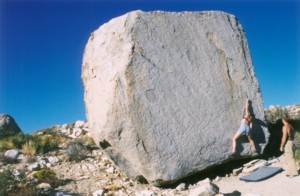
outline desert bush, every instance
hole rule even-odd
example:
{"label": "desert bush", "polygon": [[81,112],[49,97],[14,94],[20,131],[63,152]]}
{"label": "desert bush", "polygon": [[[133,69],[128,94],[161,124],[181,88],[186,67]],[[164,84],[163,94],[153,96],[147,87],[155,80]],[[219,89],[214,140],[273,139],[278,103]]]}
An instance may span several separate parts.
{"label": "desert bush", "polygon": [[12,172],[9,170],[5,170],[2,172],[0,172],[0,195],[7,195],[9,191],[16,188],[17,186],[17,181],[16,181],[14,176]]}
{"label": "desert bush", "polygon": [[47,128],[43,130],[44,134],[55,136],[57,133],[55,130],[55,127],[51,127],[53,128]]}
{"label": "desert bush", "polygon": [[12,149],[14,149],[14,144],[8,139],[4,139],[0,141],[0,152],[2,152]]}
{"label": "desert bush", "polygon": [[14,195],[18,195],[35,196],[39,195],[35,187],[37,185],[31,183],[27,181],[26,176],[24,171],[21,171],[21,173],[18,177],[14,176],[13,172],[9,170],[5,170],[2,172],[0,172],[0,196],[4,196],[9,195],[7,196]]}
{"label": "desert bush", "polygon": [[32,143],[34,142],[30,140],[30,141],[25,143],[24,145],[23,143],[22,150],[23,154],[33,156],[36,154],[36,147],[34,143]]}
{"label": "desert bush", "polygon": [[35,143],[37,150],[38,153],[46,153],[51,151],[55,151],[59,149],[59,142],[56,138],[55,136],[49,135],[41,135],[43,136],[39,136]]}
{"label": "desert bush", "polygon": [[19,149],[21,149],[24,143],[26,143],[26,138],[29,136],[27,136],[22,133],[19,134],[14,136],[13,136],[10,138],[14,146],[14,148]]}
{"label": "desert bush", "polygon": [[69,143],[67,149],[65,151],[67,157],[71,160],[78,162],[86,158],[87,150],[86,146],[80,141],[76,140],[76,141]]}
{"label": "desert bush", "polygon": [[38,183],[47,183],[52,184],[57,182],[58,180],[57,176],[56,175],[55,171],[54,171],[50,169],[42,169],[33,174],[33,177],[37,179],[38,181]]}
{"label": "desert bush", "polygon": [[27,135],[22,133],[16,135],[7,137],[0,140],[0,151],[3,151],[1,152],[11,149],[21,149],[24,144],[30,140],[31,140],[32,136],[31,135]]}
{"label": "desert bush", "polygon": [[279,120],[282,119],[282,118],[284,114],[288,114],[288,113],[287,109],[278,107],[276,107],[276,109],[271,110],[267,110],[265,111],[266,117],[268,122],[274,124]]}
{"label": "desert bush", "polygon": [[82,143],[84,145],[88,151],[91,151],[98,148],[95,143],[92,137],[86,136],[84,136],[78,139],[78,141]]}
{"label": "desert bush", "polygon": [[[59,148],[59,144],[61,140],[61,136],[51,135],[45,134],[47,135],[31,135],[19,134],[17,135],[5,138],[1,140],[0,141],[0,152],[3,152],[10,149],[20,149],[27,148],[24,150],[28,150],[32,151],[30,153],[39,153],[46,153],[52,151],[57,151]],[[35,152],[34,152],[34,148],[35,148]]]}

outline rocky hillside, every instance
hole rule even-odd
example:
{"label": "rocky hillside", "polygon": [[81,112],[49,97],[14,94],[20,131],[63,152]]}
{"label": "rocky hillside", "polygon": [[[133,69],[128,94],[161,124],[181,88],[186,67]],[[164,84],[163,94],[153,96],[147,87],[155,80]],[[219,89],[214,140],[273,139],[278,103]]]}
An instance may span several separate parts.
{"label": "rocky hillside", "polygon": [[287,107],[275,106],[271,105],[267,110],[266,108],[265,114],[266,112],[267,121],[272,124],[274,124],[279,120],[281,120],[283,114],[287,114],[293,121],[297,121],[300,122],[300,104],[294,104],[296,105],[286,106]]}
{"label": "rocky hillside", "polygon": [[[177,187],[164,189],[155,187],[145,182],[145,184],[130,179],[123,174],[119,169],[114,166],[100,148],[96,147],[89,135],[89,131],[86,123],[82,121],[78,121],[70,125],[55,126],[38,131],[29,136],[29,135],[20,134],[0,140],[0,149],[3,153],[0,157],[0,194],[17,195],[138,195],[142,196],[151,195],[166,195],[187,194],[194,192],[203,192],[213,194],[219,193],[218,187],[212,183],[210,179],[193,184],[181,183]],[[53,148],[43,148],[43,143]],[[21,148],[17,148],[17,143],[22,143]],[[13,149],[5,148],[9,144]]]}

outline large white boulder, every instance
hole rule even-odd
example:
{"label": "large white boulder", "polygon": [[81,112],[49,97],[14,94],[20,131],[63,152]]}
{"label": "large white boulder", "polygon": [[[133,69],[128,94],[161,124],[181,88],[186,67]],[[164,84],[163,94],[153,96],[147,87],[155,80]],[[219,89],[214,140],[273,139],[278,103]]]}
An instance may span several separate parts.
{"label": "large white boulder", "polygon": [[[247,97],[252,101],[252,109],[256,116],[255,127],[253,131],[253,136],[258,149],[262,152],[268,140],[268,132],[264,124],[264,110],[258,82],[255,76],[247,42],[243,28],[235,16],[221,12],[150,12],[134,11],[114,19],[103,25],[91,35],[86,46],[83,59],[82,76],[85,94],[86,113],[91,133],[94,139],[106,152],[115,164],[132,178],[145,179],[158,185],[172,182],[212,166],[226,162],[231,151],[231,138],[238,129]],[[250,154],[250,144],[242,140],[238,145],[238,152],[243,156]]]}

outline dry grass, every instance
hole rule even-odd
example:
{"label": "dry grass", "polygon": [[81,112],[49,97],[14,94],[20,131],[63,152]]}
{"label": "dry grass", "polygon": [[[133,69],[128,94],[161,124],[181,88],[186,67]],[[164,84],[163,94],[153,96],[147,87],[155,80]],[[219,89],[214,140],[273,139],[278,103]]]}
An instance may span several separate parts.
{"label": "dry grass", "polygon": [[22,150],[23,154],[33,156],[36,154],[36,148],[35,144],[31,141],[28,142],[27,142],[22,146]]}
{"label": "dry grass", "polygon": [[4,152],[4,151],[12,149],[16,148],[15,147],[14,143],[10,140],[4,140],[0,141],[0,151]]}

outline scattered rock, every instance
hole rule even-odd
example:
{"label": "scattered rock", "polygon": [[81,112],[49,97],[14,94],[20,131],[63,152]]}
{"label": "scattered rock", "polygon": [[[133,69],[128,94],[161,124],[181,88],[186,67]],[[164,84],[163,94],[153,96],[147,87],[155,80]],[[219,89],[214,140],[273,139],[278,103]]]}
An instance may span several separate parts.
{"label": "scattered rock", "polygon": [[244,167],[241,167],[233,170],[233,175],[236,176],[240,174],[242,172],[243,168]]}
{"label": "scattered rock", "polygon": [[55,165],[60,162],[60,159],[59,158],[54,156],[50,156],[48,159],[49,163],[51,163],[51,165]]}
{"label": "scattered rock", "polygon": [[187,187],[185,183],[181,183],[176,187],[176,191],[177,190],[181,191],[186,190]]}
{"label": "scattered rock", "polygon": [[157,194],[153,191],[148,190],[144,190],[135,194],[137,195],[135,196],[157,196]]}
{"label": "scattered rock", "polygon": [[48,190],[52,189],[51,185],[48,183],[42,183],[36,186],[38,187],[36,188],[40,189],[44,189]]}
{"label": "scattered rock", "polygon": [[4,155],[5,157],[13,161],[19,160],[18,159],[19,154],[20,156],[20,151],[17,149],[10,149],[12,150],[7,150]]}
{"label": "scattered rock", "polygon": [[242,172],[246,174],[251,173],[255,171],[259,168],[265,166],[269,165],[267,164],[269,163],[265,160],[260,160],[257,162],[255,162],[255,164],[251,166],[245,167],[243,168]]}
{"label": "scattered rock", "polygon": [[93,196],[104,196],[105,195],[105,191],[102,189],[100,189],[96,191],[93,193]]}
{"label": "scattered rock", "polygon": [[201,181],[198,183],[196,184],[199,186],[197,186],[190,191],[189,196],[212,196],[217,194],[218,192],[219,194],[219,189],[217,185],[213,184],[209,179],[205,179],[207,180]]}
{"label": "scattered rock", "polygon": [[106,170],[107,172],[108,173],[113,174],[114,173],[114,169],[115,168],[111,167]]}
{"label": "scattered rock", "polygon": [[34,163],[28,166],[28,170],[33,171],[37,171],[41,169],[41,167],[39,163]]}

